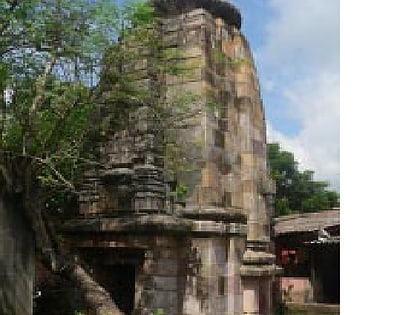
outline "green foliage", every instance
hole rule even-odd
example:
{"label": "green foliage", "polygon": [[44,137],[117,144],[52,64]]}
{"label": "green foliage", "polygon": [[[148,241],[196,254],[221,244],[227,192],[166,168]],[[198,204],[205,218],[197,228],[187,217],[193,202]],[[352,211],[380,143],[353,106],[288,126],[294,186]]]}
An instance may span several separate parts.
{"label": "green foliage", "polygon": [[182,50],[176,47],[170,47],[166,48],[162,48],[160,52],[160,56],[157,60],[157,66],[162,72],[172,76],[179,76],[188,75],[190,72],[190,70],[182,65],[182,62],[180,62],[184,55]]}
{"label": "green foliage", "polygon": [[154,315],[164,315],[165,313],[166,312],[162,309],[161,308],[157,309],[154,313]]}
{"label": "green foliage", "polygon": [[154,8],[145,1],[132,0],[125,4],[124,12],[126,13],[127,19],[131,21],[134,28],[137,27],[147,25],[154,23]]}
{"label": "green foliage", "polygon": [[206,91],[206,107],[210,109],[214,114],[218,113],[221,109],[222,106],[220,102],[218,101],[217,96],[214,90],[210,90]]}
{"label": "green foliage", "polygon": [[218,49],[213,49],[212,54],[214,62],[219,65],[233,67],[231,68],[235,69],[246,63],[246,60],[241,58],[234,58],[234,59],[230,57],[223,52]]}
{"label": "green foliage", "polygon": [[177,200],[183,200],[186,196],[188,193],[188,187],[182,184],[177,184],[175,193],[176,195]]}
{"label": "green foliage", "polygon": [[[81,176],[82,166],[92,158],[89,151],[90,141],[87,135],[91,126],[90,119],[94,101],[94,87],[101,58],[105,50],[117,40],[114,36],[118,23],[111,24],[109,13],[117,7],[110,1],[70,0],[31,0],[27,1],[0,1],[0,28],[2,32],[0,43],[0,159],[5,169],[9,170],[18,183],[22,181],[27,199],[36,198],[47,205],[60,209],[59,201],[66,202],[70,199],[65,194],[74,191],[74,185]],[[12,167],[13,162],[21,162],[20,167]],[[8,98],[4,94],[5,90],[9,92]],[[7,160],[8,156],[15,156]]]}
{"label": "green foliage", "polygon": [[286,215],[290,214],[291,212],[291,208],[290,210],[288,199],[285,197],[277,197],[275,200],[275,212],[277,216]]}
{"label": "green foliage", "polygon": [[293,153],[282,150],[278,144],[268,144],[267,152],[272,178],[276,183],[275,215],[278,216],[298,212],[315,212],[330,209],[339,206],[339,195],[337,192],[328,190],[328,183],[313,180],[314,172],[309,170],[301,171],[298,168],[298,164],[295,160]]}
{"label": "green foliage", "polygon": [[[32,188],[56,191],[46,202],[59,208],[59,202],[67,200],[62,191],[74,191],[74,185],[80,178],[84,166],[91,163],[95,141],[106,138],[120,128],[126,125],[131,110],[146,105],[148,109],[147,118],[154,120],[154,125],[149,128],[163,137],[165,159],[167,167],[175,174],[191,165],[182,152],[186,151],[177,140],[181,132],[195,123],[194,118],[201,110],[198,96],[192,93],[178,92],[168,98],[157,82],[164,76],[183,76],[189,71],[182,63],[183,52],[175,48],[165,48],[161,46],[156,29],[153,8],[144,1],[126,1],[126,6],[118,7],[113,0],[33,0],[29,1],[17,1],[14,7],[7,1],[0,1],[0,27],[3,35],[0,39],[0,91],[11,90],[13,95],[7,99],[1,94],[0,101],[0,153],[31,158],[31,163],[25,166],[31,174]],[[152,80],[152,85],[142,85],[138,65],[145,61],[144,78]],[[98,112],[98,102],[108,105]],[[97,125],[96,116],[103,118]]]}
{"label": "green foliage", "polygon": [[[145,118],[146,132],[161,141],[176,147],[177,143],[167,136],[168,131],[186,129],[195,112],[191,107],[197,98],[188,93],[169,100],[160,80],[167,75],[182,75],[183,69],[177,68],[182,52],[174,49],[164,49],[160,44],[155,26],[152,8],[143,1],[132,2],[125,7],[119,8],[110,0],[34,0],[14,1],[0,0],[0,173],[2,184],[7,181],[8,192],[18,194],[25,210],[30,216],[39,233],[39,246],[60,251],[61,239],[55,235],[49,215],[64,212],[69,205],[73,205],[77,184],[82,177],[84,166],[95,163],[92,159],[98,129],[104,131],[103,137],[107,137],[120,126],[113,125],[116,121],[125,124],[133,109],[148,109]],[[183,198],[188,191],[187,186],[179,185],[176,192],[178,198]],[[94,119],[97,114],[101,117],[109,118],[107,123],[97,127]],[[144,60],[145,64],[143,75],[138,68]],[[164,310],[157,310],[156,314],[163,315]],[[158,147],[162,154],[167,153],[164,149]],[[152,84],[144,84],[149,79]],[[5,91],[10,91],[6,98]]]}
{"label": "green foliage", "polygon": [[189,65],[183,64],[184,52],[180,48],[166,47],[161,44],[153,16],[153,10],[144,3],[137,3],[133,9],[130,3],[127,12],[136,11],[136,14],[123,15],[132,22],[125,24],[123,37],[119,43],[108,49],[104,57],[104,65],[99,86],[102,103],[107,104],[106,108],[101,113],[100,135],[105,138],[126,125],[132,110],[141,108],[145,119],[145,128],[144,132],[155,133],[162,143],[162,147],[158,148],[163,157],[165,169],[172,175],[176,177],[185,170],[189,170],[194,163],[186,156],[185,152],[197,149],[198,144],[185,140],[182,132],[199,123],[195,119],[201,111],[201,100],[199,96],[176,85],[171,87],[162,85],[162,78],[168,78],[172,80],[181,82],[183,76],[190,72]]}

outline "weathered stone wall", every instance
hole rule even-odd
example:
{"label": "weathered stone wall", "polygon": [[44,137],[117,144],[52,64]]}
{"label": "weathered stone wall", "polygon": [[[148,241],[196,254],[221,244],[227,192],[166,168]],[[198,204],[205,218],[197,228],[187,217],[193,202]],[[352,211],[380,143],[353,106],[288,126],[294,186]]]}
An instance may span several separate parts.
{"label": "weathered stone wall", "polygon": [[184,91],[189,91],[204,98],[203,111],[200,123],[195,132],[189,132],[188,136],[196,135],[202,146],[202,167],[198,170],[201,179],[189,173],[179,179],[189,184],[191,191],[186,207],[203,207],[214,206],[240,209],[247,215],[251,209],[260,208],[262,224],[267,223],[267,218],[263,216],[266,211],[262,194],[268,192],[269,184],[267,179],[265,126],[264,115],[255,68],[247,41],[236,27],[225,23],[222,19],[214,17],[204,9],[197,9],[163,21],[163,39],[166,45],[180,48],[184,58],[183,63],[190,72],[184,76],[168,78],[168,85],[181,86]]}
{"label": "weathered stone wall", "polygon": [[[168,79],[166,83],[201,96],[203,111],[200,124],[196,126],[194,132],[184,134],[194,142],[199,142],[202,146],[202,155],[198,170],[178,174],[178,180],[188,185],[189,189],[185,212],[196,220],[196,224],[202,227],[195,232],[201,232],[212,226],[216,228],[219,219],[226,222],[226,218],[217,218],[216,213],[240,213],[246,218],[245,233],[240,233],[241,241],[231,243],[232,251],[238,253],[239,260],[230,261],[221,253],[228,250],[226,245],[220,245],[220,240],[214,235],[208,235],[206,239],[197,240],[193,235],[193,244],[198,243],[197,249],[202,258],[202,270],[197,279],[205,283],[207,296],[201,304],[199,294],[187,296],[187,310],[194,314],[238,314],[244,312],[243,286],[240,272],[246,247],[245,239],[258,247],[249,264],[256,264],[245,271],[252,274],[248,282],[250,286],[248,291],[256,297],[251,310],[267,315],[271,310],[270,284],[273,274],[272,257],[264,253],[268,248],[269,237],[270,207],[267,197],[273,190],[267,173],[265,123],[264,114],[256,71],[248,43],[237,27],[202,8],[197,8],[168,18],[163,21],[163,39],[166,45],[180,48],[184,57],[183,63],[190,70],[189,75]],[[228,281],[229,289],[225,296],[218,291],[225,288]],[[224,242],[234,241],[232,236],[226,235]],[[227,268],[231,272],[226,283]],[[214,259],[209,259],[209,254],[213,253]],[[263,270],[259,270],[260,266],[266,264]],[[262,281],[258,280],[258,276],[263,276]],[[205,220],[216,221],[212,223]]]}
{"label": "weathered stone wall", "polygon": [[[186,72],[175,76],[167,75],[161,83],[169,99],[175,94],[190,92],[202,100],[193,106],[201,107],[201,114],[195,117],[193,126],[180,137],[187,157],[193,160],[190,170],[175,174],[177,182],[188,186],[187,208],[196,209],[215,207],[241,212],[250,219],[251,239],[267,239],[269,218],[265,195],[272,192],[271,184],[267,177],[266,156],[265,121],[256,72],[251,53],[245,38],[235,26],[201,8],[162,19],[160,39],[166,48],[176,48],[180,54],[175,61]],[[148,122],[149,106],[141,106],[119,116],[121,128],[100,145],[100,162],[111,169],[87,172],[81,199],[81,215],[130,212],[146,212],[152,208],[164,208],[164,192],[159,184],[162,175],[150,166],[146,167],[147,156],[159,140],[157,135],[153,135]],[[147,78],[148,62],[140,60],[128,66],[125,75],[140,89],[154,84]],[[101,114],[107,115],[106,95]],[[152,164],[157,165],[161,162],[156,156]],[[191,158],[192,153],[198,148],[200,152]],[[127,46],[135,46],[135,42],[130,41]],[[146,185],[143,181],[144,177],[150,180]]]}
{"label": "weathered stone wall", "polygon": [[178,242],[173,239],[163,237],[159,237],[155,239],[158,246],[154,246],[146,252],[145,261],[137,278],[140,304],[142,311],[147,315],[147,310],[154,311],[161,309],[167,314],[182,314],[183,300],[183,296],[182,292],[184,292],[186,283],[188,244]]}
{"label": "weathered stone wall", "polygon": [[215,237],[209,238],[194,239],[191,246],[196,249],[200,259],[200,264],[195,272],[188,274],[186,291],[185,293],[183,314],[188,315],[211,314],[242,314],[242,294],[239,271],[241,263],[242,254],[245,248],[245,242],[243,238],[234,237],[230,238],[220,238]]}
{"label": "weathered stone wall", "polygon": [[0,314],[15,315],[27,315],[32,314],[32,299],[35,268],[34,263],[34,250],[35,246],[32,231],[22,214],[13,204],[12,202],[2,197],[0,200]]}
{"label": "weathered stone wall", "polygon": [[[176,96],[191,93],[199,101],[194,101],[191,110],[198,113],[187,121],[190,127],[177,135],[186,157],[191,163],[188,168],[174,172],[175,180],[189,189],[184,204],[175,206],[173,212],[169,210],[163,180],[164,166],[160,156],[162,129],[156,134],[157,129],[149,119],[152,104],[141,104],[120,114],[119,128],[99,145],[99,158],[106,168],[87,171],[80,201],[80,217],[67,223],[66,232],[70,246],[77,248],[100,274],[105,264],[99,253],[116,253],[111,265],[117,264],[123,248],[143,256],[129,263],[135,266],[135,314],[144,314],[161,309],[168,315],[240,315],[247,313],[269,315],[271,311],[271,282],[275,273],[274,256],[268,253],[270,237],[270,204],[268,196],[273,193],[272,184],[268,177],[266,158],[265,120],[256,71],[248,43],[240,31],[240,13],[226,1],[156,0],[159,17],[159,36],[164,48],[174,48],[179,53],[170,61],[184,71],[177,75],[166,74],[157,81],[149,76],[150,64],[133,39],[125,43],[130,50],[139,52],[138,59],[126,67],[129,81],[139,89],[159,85],[159,91],[170,107]],[[108,105],[105,91],[100,109],[106,117]],[[245,301],[248,293],[255,299]]]}

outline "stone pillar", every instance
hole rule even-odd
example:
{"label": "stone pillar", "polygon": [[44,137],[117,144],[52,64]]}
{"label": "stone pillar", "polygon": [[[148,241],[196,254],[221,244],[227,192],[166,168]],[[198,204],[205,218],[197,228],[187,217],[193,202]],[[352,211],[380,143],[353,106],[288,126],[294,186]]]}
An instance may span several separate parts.
{"label": "stone pillar", "polygon": [[252,277],[245,277],[247,278],[243,278],[242,282],[243,294],[243,315],[259,315],[259,285],[258,280]]}
{"label": "stone pillar", "polygon": [[275,256],[269,253],[264,250],[265,245],[263,244],[252,243],[248,242],[247,246],[254,245],[251,247],[247,248],[243,256],[243,263],[240,272],[242,278],[243,294],[243,314],[267,315],[271,315],[273,310],[272,299],[271,295],[272,291],[272,282],[280,270],[275,264]]}
{"label": "stone pillar", "polygon": [[244,240],[239,238],[234,238],[232,237],[229,241],[228,268],[228,296],[227,315],[242,315],[241,309],[242,303],[243,298],[241,288],[241,281],[239,272],[241,263],[241,259],[240,255],[242,252],[244,244]]}
{"label": "stone pillar", "polygon": [[[145,289],[145,285],[147,277],[148,276],[145,276],[144,270],[145,266],[151,265],[150,264],[150,258],[146,258],[146,256],[150,257],[150,254],[146,255],[145,254],[145,259],[142,263],[137,266],[135,276],[135,286],[134,303],[134,307],[133,314],[136,315],[141,315],[141,310],[144,303],[143,299],[144,299],[143,293]],[[147,264],[146,262],[147,259]]]}
{"label": "stone pillar", "polygon": [[243,315],[271,315],[273,311],[273,303],[271,294],[272,290],[272,281],[273,277],[268,273],[264,276],[258,276],[258,271],[256,274],[255,272],[248,275],[242,275],[243,301]]}
{"label": "stone pillar", "polygon": [[155,314],[159,311],[166,315],[174,315],[181,314],[182,304],[182,298],[184,291],[185,285],[183,280],[185,276],[186,262],[184,255],[185,249],[181,247],[172,239],[156,236],[156,246],[152,249],[146,250],[142,274],[138,276],[138,283],[136,287],[140,292],[136,292],[136,298],[140,297],[141,308],[140,306],[136,314],[143,315]]}
{"label": "stone pillar", "polygon": [[149,249],[145,251],[143,266],[139,266],[140,273],[136,275],[136,279],[135,290],[136,288],[135,297],[136,302],[135,309],[135,315],[147,315],[151,313],[153,308],[154,298],[155,284],[153,274],[154,274],[155,262],[154,251]]}

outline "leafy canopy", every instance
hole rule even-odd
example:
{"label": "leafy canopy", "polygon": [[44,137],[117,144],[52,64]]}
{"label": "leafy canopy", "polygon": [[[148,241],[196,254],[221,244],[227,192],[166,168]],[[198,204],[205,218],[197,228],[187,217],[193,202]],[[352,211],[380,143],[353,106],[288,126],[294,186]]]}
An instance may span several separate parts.
{"label": "leafy canopy", "polygon": [[[149,106],[156,127],[174,132],[165,134],[165,164],[172,169],[179,169],[181,164],[190,164],[181,153],[181,149],[177,141],[177,130],[187,129],[198,111],[192,110],[190,105],[198,102],[198,96],[179,91],[170,99],[164,96],[167,92],[157,87],[153,89],[139,86],[130,75],[138,76],[138,73],[132,73],[145,57],[142,53],[149,51],[148,62],[148,77],[153,80],[163,75],[180,76],[186,72],[179,64],[182,55],[178,49],[163,49],[156,36],[153,8],[144,1],[125,1],[125,6],[117,6],[113,0],[30,0],[26,1],[0,0],[0,99],[0,164],[3,173],[10,172],[2,177],[15,179],[11,186],[26,187],[27,198],[33,197],[34,190],[44,193],[48,190],[54,192],[48,203],[53,204],[52,199],[62,198],[69,191],[75,192],[75,184],[81,179],[82,169],[87,164],[95,164],[94,148],[98,129],[104,138],[121,126],[115,124],[124,123],[122,118],[134,106],[155,102],[155,106]],[[107,108],[98,127],[93,119],[96,105],[105,99]]]}
{"label": "leafy canopy", "polygon": [[75,191],[74,185],[81,177],[81,167],[88,163],[93,163],[91,152],[92,142],[88,135],[91,128],[91,114],[97,98],[97,85],[103,66],[103,60],[106,52],[117,44],[127,29],[151,23],[154,11],[142,1],[131,1],[127,6],[119,7],[111,0],[0,0],[0,157],[1,177],[8,179],[8,190],[17,191],[24,189],[29,200],[35,191],[41,192],[53,188],[56,196],[61,191]]}
{"label": "leafy canopy", "polygon": [[310,170],[300,171],[298,168],[298,163],[292,153],[281,149],[279,144],[274,143],[267,146],[267,152],[272,178],[276,184],[275,209],[275,215],[278,216],[293,213],[312,212],[326,210],[339,206],[339,194],[334,191],[328,190],[328,182],[317,181],[313,180],[314,172]]}

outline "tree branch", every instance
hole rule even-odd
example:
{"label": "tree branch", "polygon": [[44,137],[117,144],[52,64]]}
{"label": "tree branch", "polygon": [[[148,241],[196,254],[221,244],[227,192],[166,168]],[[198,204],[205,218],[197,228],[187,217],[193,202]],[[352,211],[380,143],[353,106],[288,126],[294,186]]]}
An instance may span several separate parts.
{"label": "tree branch", "polygon": [[60,181],[64,184],[64,186],[68,188],[70,191],[75,192],[76,190],[73,184],[69,181],[56,169],[48,158],[46,159],[39,158],[37,157],[32,157],[37,161],[49,167]]}
{"label": "tree branch", "polygon": [[0,165],[0,173],[4,179],[6,183],[6,185],[9,190],[13,187],[13,182],[12,178],[10,174],[6,168],[5,165],[1,164]]}
{"label": "tree branch", "polygon": [[57,61],[57,58],[54,54],[49,62],[47,60],[44,70],[43,74],[40,76],[35,84],[36,90],[35,96],[29,109],[29,122],[28,122],[30,127],[32,126],[35,114],[40,104],[43,99],[45,92],[45,88],[46,82],[48,77],[51,73],[56,61]]}
{"label": "tree branch", "polygon": [[[28,155],[23,155],[25,154],[20,155],[10,151],[0,150],[0,153],[4,154],[5,153],[10,153],[16,156],[19,156],[32,159],[50,168],[60,181],[61,181],[63,185],[73,192],[77,192],[73,184],[64,177],[54,166],[48,158],[41,158],[36,156]],[[1,167],[5,167],[4,165],[0,165],[0,169],[1,171]]]}

